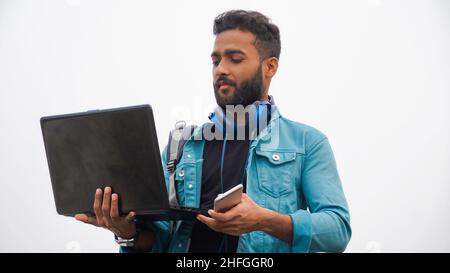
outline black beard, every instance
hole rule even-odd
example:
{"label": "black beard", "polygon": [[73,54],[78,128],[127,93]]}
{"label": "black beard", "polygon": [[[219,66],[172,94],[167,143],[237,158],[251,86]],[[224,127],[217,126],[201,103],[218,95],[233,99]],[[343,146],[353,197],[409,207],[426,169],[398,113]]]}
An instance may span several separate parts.
{"label": "black beard", "polygon": [[[217,104],[223,109],[225,110],[226,105],[232,105],[234,106],[241,105],[245,107],[261,99],[263,91],[262,88],[262,66],[259,67],[255,74],[249,79],[241,83],[239,86],[234,82],[224,77],[219,77],[219,78],[214,85],[214,91]],[[218,91],[220,87],[216,84],[221,80],[225,82],[231,86],[235,88],[235,92],[229,97],[224,97],[220,95]]]}

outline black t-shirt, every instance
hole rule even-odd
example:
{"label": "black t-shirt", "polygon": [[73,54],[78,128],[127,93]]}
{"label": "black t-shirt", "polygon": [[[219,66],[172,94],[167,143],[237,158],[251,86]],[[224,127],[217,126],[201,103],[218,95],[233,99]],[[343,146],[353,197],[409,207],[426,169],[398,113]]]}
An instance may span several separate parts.
{"label": "black t-shirt", "polygon": [[[222,149],[224,142],[223,140],[212,140],[210,141],[205,141],[203,156],[201,197],[200,204],[200,208],[212,209],[214,200],[222,190],[220,174]],[[243,183],[245,192],[246,182],[246,177],[245,168],[250,142],[249,140],[227,140],[224,155],[223,178],[223,193],[236,185]],[[239,237],[236,236],[226,235],[214,231],[204,224],[196,220],[191,235],[191,242],[189,252],[236,252]]]}

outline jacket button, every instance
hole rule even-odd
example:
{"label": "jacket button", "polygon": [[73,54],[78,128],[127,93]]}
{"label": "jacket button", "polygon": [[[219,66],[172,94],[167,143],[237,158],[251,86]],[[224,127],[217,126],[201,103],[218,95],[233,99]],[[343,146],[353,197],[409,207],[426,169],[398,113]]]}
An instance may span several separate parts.
{"label": "jacket button", "polygon": [[274,154],[273,153],[272,158],[274,161],[279,161],[280,158],[278,154]]}
{"label": "jacket button", "polygon": [[184,175],[184,170],[180,170],[178,174],[179,174],[180,177],[183,177]]}
{"label": "jacket button", "polygon": [[190,189],[194,186],[191,184],[192,183],[188,184],[188,188]]}

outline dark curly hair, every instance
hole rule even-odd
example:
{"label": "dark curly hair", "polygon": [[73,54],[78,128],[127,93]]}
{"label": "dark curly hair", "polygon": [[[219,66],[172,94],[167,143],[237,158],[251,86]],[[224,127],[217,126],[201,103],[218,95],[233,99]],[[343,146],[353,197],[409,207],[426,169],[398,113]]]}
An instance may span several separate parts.
{"label": "dark curly hair", "polygon": [[236,10],[232,10],[223,13],[217,16],[214,21],[213,31],[214,35],[219,34],[224,31],[234,29],[252,32],[256,37],[254,44],[259,53],[261,60],[271,57],[276,57],[278,60],[280,56],[281,46],[280,35],[278,27],[272,23],[270,19],[261,13],[254,11]]}

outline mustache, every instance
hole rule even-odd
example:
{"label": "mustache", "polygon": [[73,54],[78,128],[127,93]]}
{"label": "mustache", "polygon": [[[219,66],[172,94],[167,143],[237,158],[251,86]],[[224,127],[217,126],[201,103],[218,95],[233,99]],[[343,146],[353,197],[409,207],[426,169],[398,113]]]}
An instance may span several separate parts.
{"label": "mustache", "polygon": [[220,84],[225,84],[235,87],[237,86],[236,82],[233,81],[223,76],[219,77],[214,83],[214,85],[215,89],[218,89]]}

